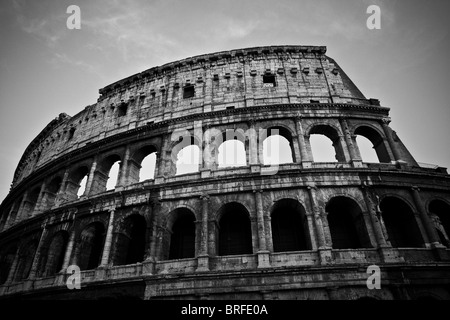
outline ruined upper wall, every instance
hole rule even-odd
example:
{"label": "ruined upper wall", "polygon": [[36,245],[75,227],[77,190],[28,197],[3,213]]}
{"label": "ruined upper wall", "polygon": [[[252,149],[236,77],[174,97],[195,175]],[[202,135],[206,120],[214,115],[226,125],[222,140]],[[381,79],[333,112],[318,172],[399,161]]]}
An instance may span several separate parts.
{"label": "ruined upper wall", "polygon": [[333,60],[325,55],[326,47],[300,46],[270,46],[229,51],[203,55],[174,62],[139,73],[100,89],[100,96],[96,104],[89,106],[73,117],[61,117],[33,141],[25,152],[16,170],[12,188],[35,170],[55,159],[87,144],[152,122],[156,123],[161,121],[189,115],[222,110],[229,108],[256,107],[264,105],[302,103],[337,103],[370,104],[364,96]]}

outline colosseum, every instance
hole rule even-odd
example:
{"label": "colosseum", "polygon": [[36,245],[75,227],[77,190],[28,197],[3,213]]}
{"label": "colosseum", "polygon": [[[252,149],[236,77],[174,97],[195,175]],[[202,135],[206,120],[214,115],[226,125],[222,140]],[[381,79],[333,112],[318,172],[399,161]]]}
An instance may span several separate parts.
{"label": "colosseum", "polygon": [[[367,99],[322,46],[267,46],[200,55],[146,70],[100,89],[98,101],[72,117],[62,113],[48,124],[27,147],[15,171],[10,191],[0,206],[0,300],[31,299],[140,299],[339,300],[376,299],[383,300],[450,299],[450,179],[445,168],[417,163],[390,125],[389,108],[381,106],[378,99]],[[312,137],[316,134],[328,140],[336,161],[326,162],[314,161]],[[371,142],[379,162],[364,162],[357,137],[364,137]],[[267,160],[262,154],[271,152],[265,140],[278,137],[279,145],[271,150],[283,150],[284,161]],[[245,156],[231,166],[223,156],[225,143],[233,146]],[[180,154],[189,149],[194,156],[191,164],[183,167]],[[79,275],[80,290],[70,280],[73,275]],[[151,168],[151,174],[143,175],[144,167]]]}

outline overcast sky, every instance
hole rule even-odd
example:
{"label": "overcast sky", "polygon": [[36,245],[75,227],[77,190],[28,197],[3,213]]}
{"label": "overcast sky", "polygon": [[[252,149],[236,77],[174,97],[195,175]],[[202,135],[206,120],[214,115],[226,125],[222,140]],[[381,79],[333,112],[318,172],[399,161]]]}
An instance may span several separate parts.
{"label": "overcast sky", "polygon": [[[335,59],[366,97],[379,99],[382,105],[391,108],[391,126],[398,134],[417,161],[435,164],[450,168],[450,115],[448,102],[450,67],[449,58],[450,1],[427,1],[331,0],[325,1],[275,0],[206,0],[202,1],[182,0],[141,1],[137,0],[104,1],[55,0],[0,0],[0,202],[7,194],[18,162],[27,146],[49,122],[63,112],[72,116],[97,100],[99,89],[111,83],[154,66],[201,54],[247,47],[267,45],[323,45],[328,47],[327,55]],[[367,7],[373,3],[381,8],[381,30],[370,30],[366,27]],[[65,23],[69,16],[66,12],[68,5],[78,5],[81,10],[81,30],[68,30]]]}

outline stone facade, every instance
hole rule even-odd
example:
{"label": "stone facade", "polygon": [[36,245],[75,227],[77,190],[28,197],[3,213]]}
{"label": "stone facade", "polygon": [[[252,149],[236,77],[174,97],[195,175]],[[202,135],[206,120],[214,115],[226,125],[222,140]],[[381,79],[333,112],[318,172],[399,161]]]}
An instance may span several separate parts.
{"label": "stone facade", "polygon": [[[98,101],[72,117],[62,114],[50,123],[28,146],[16,169],[10,192],[0,207],[0,299],[93,299],[116,298],[162,299],[393,299],[450,298],[450,178],[444,168],[419,166],[390,125],[389,108],[382,107],[377,99],[366,99],[335,61],[325,55],[326,47],[294,46],[275,46],[236,50],[193,57],[144,71],[101,89]],[[289,142],[293,162],[278,165],[276,172],[259,157],[265,137],[256,133],[275,129]],[[210,146],[219,138],[241,141],[245,147],[247,165],[229,168],[218,166],[218,152]],[[201,154],[198,171],[178,175],[174,157],[181,148],[179,138],[187,137],[187,145],[197,145]],[[322,134],[332,140],[337,162],[314,162],[310,141],[311,134]],[[359,134],[371,140],[380,163],[363,163],[356,139]],[[154,178],[140,181],[140,172],[143,159],[155,152],[156,158]],[[367,289],[367,267],[376,264],[381,270],[381,289]],[[69,290],[66,285],[70,264],[81,268],[81,290]],[[116,186],[110,191],[106,187],[111,166],[118,161],[120,168]],[[84,193],[78,194],[83,177],[87,177]],[[235,130],[231,138],[224,133],[230,129]]]}

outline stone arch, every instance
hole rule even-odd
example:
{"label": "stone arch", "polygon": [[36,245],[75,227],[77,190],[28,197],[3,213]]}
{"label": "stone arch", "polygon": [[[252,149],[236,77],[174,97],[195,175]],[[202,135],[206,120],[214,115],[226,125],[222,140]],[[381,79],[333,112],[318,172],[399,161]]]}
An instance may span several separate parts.
{"label": "stone arch", "polygon": [[36,186],[31,189],[31,190],[27,195],[25,200],[23,203],[20,215],[21,219],[28,219],[37,208],[37,206],[41,188],[41,186]]}
{"label": "stone arch", "polygon": [[20,248],[18,260],[18,264],[15,271],[15,278],[14,276],[15,281],[21,281],[26,279],[29,277],[33,262],[36,252],[38,245],[38,241],[35,239],[29,241],[24,245]]}
{"label": "stone arch", "polygon": [[62,186],[62,177],[58,175],[54,177],[50,180],[50,181],[46,186],[43,197],[41,203],[42,210],[44,211],[51,208],[55,203],[56,197]]}
{"label": "stone arch", "polygon": [[327,213],[327,219],[331,237],[333,249],[347,249],[368,248],[372,247],[360,205],[356,201],[349,197],[345,196],[334,196],[327,203],[325,209]]}
{"label": "stone arch", "polygon": [[306,209],[296,200],[284,198],[275,202],[270,211],[271,219],[271,230],[273,242],[273,248],[274,252],[298,251],[305,250],[311,250],[312,246],[306,216]]}
{"label": "stone arch", "polygon": [[215,157],[215,162],[219,168],[246,166],[248,162],[247,155],[247,150],[246,146],[247,142],[247,135],[243,129],[239,128],[240,129],[227,129],[223,131],[215,138],[214,142],[217,148],[217,154]]}
{"label": "stone arch", "polygon": [[[259,153],[262,157],[261,161],[266,165],[264,156],[268,154],[265,152],[269,146],[266,145],[272,142],[266,143],[268,138],[269,139],[272,137],[279,136],[283,139],[279,139],[273,143],[276,147],[277,143],[279,148],[282,147],[278,151],[283,154],[281,162],[277,160],[271,164],[291,163],[295,163],[296,161],[294,145],[293,136],[292,132],[284,126],[278,125],[273,126],[268,126],[259,137],[260,141],[259,146],[260,148]],[[286,141],[289,148],[288,152],[283,146]]]}
{"label": "stone arch", "polygon": [[163,260],[170,260],[177,259],[192,258],[195,256],[196,240],[196,228],[195,224],[196,220],[195,213],[186,207],[178,207],[170,212],[166,220],[166,232],[163,238],[162,248]]}
{"label": "stone arch", "polygon": [[[144,145],[135,151],[130,158],[128,162],[128,166],[126,176],[127,184],[131,184],[141,182],[150,179],[154,179],[158,154],[157,148],[153,145]],[[151,159],[151,163],[146,160]]]}
{"label": "stone arch", "polygon": [[[93,184],[92,186],[94,194],[99,193],[113,189],[119,184],[120,179],[120,175],[121,161],[122,157],[117,153],[111,153],[98,162],[97,168],[94,175]],[[113,165],[118,169],[113,174]],[[112,186],[111,181],[113,181]]]}
{"label": "stone arch", "polygon": [[388,239],[393,247],[424,247],[424,241],[417,223],[413,209],[405,200],[397,196],[384,196],[380,203],[380,208],[382,213],[382,217],[388,234]]}
{"label": "stone arch", "polygon": [[172,160],[170,163],[172,163],[169,168],[165,168],[172,176],[181,174],[194,173],[199,171],[201,165],[202,147],[201,142],[193,135],[187,136],[182,136],[180,131],[178,140],[172,142],[170,150],[172,150],[171,154]]}
{"label": "stone arch", "polygon": [[57,232],[48,240],[47,247],[44,251],[44,257],[41,263],[41,275],[45,277],[54,275],[61,271],[64,260],[65,253],[69,237],[69,233],[65,230],[61,230]]}
{"label": "stone arch", "polygon": [[[312,124],[307,132],[307,138],[308,142],[313,150],[313,146],[311,145],[310,136],[316,134],[324,136],[331,140],[335,155],[336,162],[346,162],[346,159],[343,145],[342,145],[340,137],[340,130],[334,126],[330,124]],[[313,156],[314,159],[314,153]]]}
{"label": "stone arch", "polygon": [[114,249],[115,253],[113,260],[114,265],[126,265],[141,262],[144,260],[146,246],[147,232],[147,222],[144,216],[137,213],[133,213],[123,218],[115,235],[116,236]]}
{"label": "stone arch", "polygon": [[0,285],[4,284],[6,282],[11,271],[11,268],[18,249],[17,244],[13,244],[11,245],[10,245],[1,253],[0,258]]}
{"label": "stone arch", "polygon": [[441,242],[444,246],[450,247],[450,206],[447,201],[440,199],[434,199],[428,202],[428,211],[434,225],[436,229]]}
{"label": "stone arch", "polygon": [[216,215],[219,217],[218,248],[218,252],[220,256],[227,255],[252,254],[252,232],[249,211],[241,204],[237,202],[230,202],[225,204],[219,209],[219,213]]}
{"label": "stone arch", "polygon": [[77,263],[81,270],[88,270],[92,269],[97,268],[101,261],[106,231],[104,225],[100,221],[96,221],[89,224],[83,228],[79,235],[76,255],[76,259]]}
{"label": "stone arch", "polygon": [[372,144],[376,154],[380,163],[390,163],[391,161],[388,151],[386,147],[384,136],[380,131],[366,124],[355,127],[354,135],[358,136],[359,135],[364,137],[368,139]]}
{"label": "stone arch", "polygon": [[[65,194],[68,200],[74,200],[78,198],[78,193],[79,189],[82,187],[81,184],[82,180],[85,180],[87,183],[87,178],[89,174],[89,168],[87,165],[83,164],[78,166],[69,173],[68,179],[65,188]],[[86,191],[84,191],[83,194],[86,194]]]}

